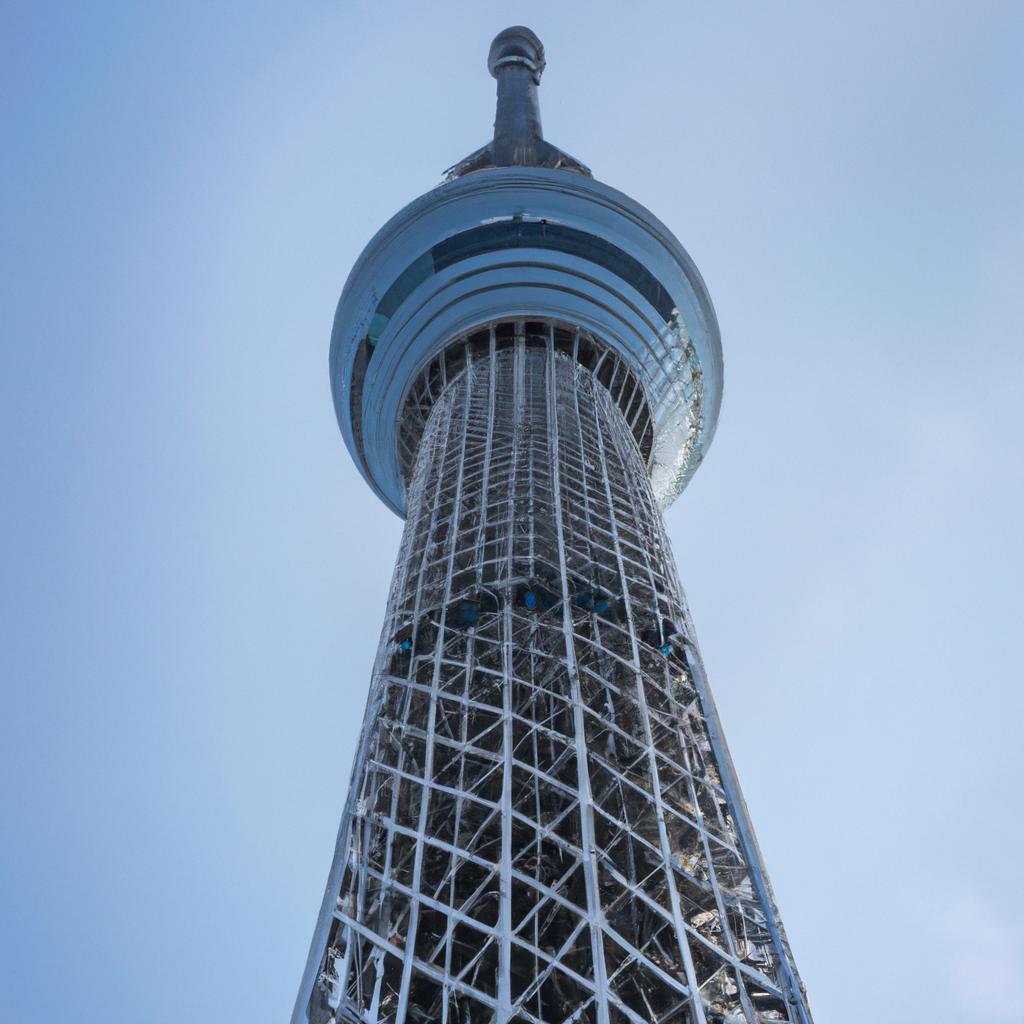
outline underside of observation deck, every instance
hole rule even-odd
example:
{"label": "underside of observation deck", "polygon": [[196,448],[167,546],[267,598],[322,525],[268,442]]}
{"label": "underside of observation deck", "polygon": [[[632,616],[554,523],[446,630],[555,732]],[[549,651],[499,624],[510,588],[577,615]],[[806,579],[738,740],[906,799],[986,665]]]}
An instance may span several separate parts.
{"label": "underside of observation deck", "polygon": [[423,431],[434,403],[452,381],[474,362],[512,348],[518,342],[529,348],[551,347],[586,369],[603,385],[621,412],[646,464],[652,451],[653,427],[650,404],[642,384],[625,359],[593,334],[578,327],[550,320],[497,321],[464,335],[442,348],[413,380],[402,407],[399,430],[400,458],[406,483],[410,480]]}

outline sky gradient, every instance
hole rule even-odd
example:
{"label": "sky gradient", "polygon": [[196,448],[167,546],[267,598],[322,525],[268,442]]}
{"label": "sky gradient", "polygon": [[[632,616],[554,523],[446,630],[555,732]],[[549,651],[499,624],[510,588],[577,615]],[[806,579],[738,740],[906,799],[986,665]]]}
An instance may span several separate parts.
{"label": "sky gradient", "polygon": [[484,64],[491,37],[509,24],[529,24],[547,45],[548,66],[540,92],[546,137],[648,207],[676,233],[700,267],[718,311],[725,355],[725,402],[711,454],[666,519],[720,712],[818,1024],[1023,1024],[1024,1012],[1022,579],[1024,575],[1022,449],[1024,205],[1024,8],[1014,3],[497,3],[41,2],[6,3],[0,16],[2,419],[0,749],[0,1020],[14,1024],[156,1024],[283,1023],[290,1012],[329,867],[401,526],[360,480],[337,433],[326,374],[331,318],[348,269],[379,225],[490,136],[495,89]]}

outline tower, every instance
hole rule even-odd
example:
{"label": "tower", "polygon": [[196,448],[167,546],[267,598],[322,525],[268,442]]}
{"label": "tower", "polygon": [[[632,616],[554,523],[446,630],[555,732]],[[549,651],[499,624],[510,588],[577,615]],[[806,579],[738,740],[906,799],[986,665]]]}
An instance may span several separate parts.
{"label": "tower", "polygon": [[336,313],[329,363],[334,400],[345,442],[369,486],[406,521],[336,851],[292,1023],[434,1024],[695,1024],[812,1022],[718,720],[660,516],[698,467],[713,435],[722,393],[721,347],[714,312],[700,274],[675,237],[641,205],[594,179],[585,165],[542,139],[537,94],[545,53],[533,32],[517,26],[498,34],[488,56],[499,94],[494,139],[451,169],[444,184],[409,204],[376,234],[350,274]]}

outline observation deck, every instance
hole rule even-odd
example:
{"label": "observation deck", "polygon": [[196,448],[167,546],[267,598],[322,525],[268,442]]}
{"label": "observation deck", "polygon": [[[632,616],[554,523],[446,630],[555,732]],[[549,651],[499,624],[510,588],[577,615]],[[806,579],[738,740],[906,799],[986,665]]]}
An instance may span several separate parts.
{"label": "observation deck", "polygon": [[[629,381],[630,421],[657,499],[664,509],[679,495],[704,457],[714,433],[722,397],[722,354],[718,325],[708,292],[694,263],[672,233],[642,205],[592,177],[586,166],[542,139],[536,89],[544,66],[543,46],[527,28],[503,31],[492,44],[488,64],[499,85],[494,139],[451,169],[445,182],[412,202],[387,222],[362,252],[344,287],[335,318],[330,351],[330,377],[336,413],[348,449],[367,482],[391,509],[404,516],[409,467],[429,405],[447,379],[472,359],[474,339],[497,324],[518,324],[525,338],[556,338],[559,347],[592,368],[613,367],[600,381]],[[616,399],[622,407],[626,390],[621,384]]]}

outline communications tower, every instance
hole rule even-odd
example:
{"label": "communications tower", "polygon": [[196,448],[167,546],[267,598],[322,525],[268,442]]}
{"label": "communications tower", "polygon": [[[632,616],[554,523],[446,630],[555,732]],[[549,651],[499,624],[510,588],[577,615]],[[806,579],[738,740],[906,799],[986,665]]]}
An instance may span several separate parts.
{"label": "communications tower", "polygon": [[406,520],[335,856],[292,1024],[810,1024],[811,1019],[708,687],[660,512],[676,498],[700,463],[714,432],[722,394],[721,346],[713,306],[696,267],[670,231],[636,201],[594,179],[585,165],[542,139],[537,93],[545,52],[533,32],[519,26],[500,33],[488,52],[498,96],[494,139],[448,171],[447,180],[400,211],[372,239],[350,274],[337,310],[329,358],[333,398],[344,439],[362,475],[387,506]]}

